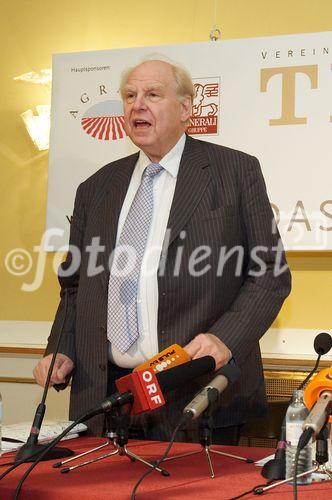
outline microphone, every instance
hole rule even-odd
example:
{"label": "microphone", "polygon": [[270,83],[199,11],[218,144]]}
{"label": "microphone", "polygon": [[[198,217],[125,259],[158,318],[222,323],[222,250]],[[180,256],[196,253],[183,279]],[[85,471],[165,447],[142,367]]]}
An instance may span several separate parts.
{"label": "microphone", "polygon": [[155,374],[153,370],[145,370],[134,372],[121,378],[116,381],[116,385],[119,391],[107,398],[97,407],[89,411],[86,417],[87,419],[100,413],[111,411],[114,407],[118,407],[127,404],[132,404],[131,415],[139,414],[145,411],[153,410],[165,404],[164,393],[178,388],[180,384],[184,385],[192,380],[208,373],[215,369],[215,361],[213,357],[209,356],[204,356],[175,367],[171,369]]}
{"label": "microphone", "polygon": [[[41,456],[46,447],[45,445],[39,443],[38,440],[46,408],[45,402],[48,394],[49,384],[57,354],[59,350],[64,329],[68,306],[68,289],[70,286],[74,286],[73,279],[74,278],[68,279],[64,282],[59,281],[64,290],[64,297],[65,303],[63,320],[60,328],[55,348],[53,354],[51,364],[50,364],[44,389],[41,401],[38,406],[35,413],[29,436],[26,442],[18,451],[15,456],[14,462],[19,465],[22,461],[29,462],[33,462],[37,460],[38,456]],[[58,448],[54,448],[51,453],[43,456],[43,460],[57,459],[73,455],[73,451],[67,448],[60,447]],[[60,277],[62,272],[65,272],[67,264],[64,261],[60,266],[59,271]]]}
{"label": "microphone", "polygon": [[315,364],[313,369],[309,373],[305,379],[302,382],[298,388],[298,390],[303,389],[317,369],[321,356],[327,354],[330,350],[332,346],[332,339],[331,335],[325,332],[321,332],[315,337],[314,342],[314,349],[318,356]]}
{"label": "microphone", "polygon": [[311,410],[315,404],[319,399],[321,395],[325,392],[332,392],[332,366],[320,371],[307,386],[304,391],[304,401],[306,405]]}
{"label": "microphone", "polygon": [[329,420],[332,421],[331,413],[332,411],[332,366],[319,372],[309,385],[307,387],[304,392],[304,400],[307,407],[312,409],[303,424],[303,431],[298,444],[299,449],[303,449],[307,444],[313,435],[317,436]]}
{"label": "microphone", "polygon": [[310,412],[303,425],[303,430],[311,429],[316,437],[329,419],[331,414],[332,408],[332,391],[324,391],[319,397],[316,403]]}
{"label": "microphone", "polygon": [[140,370],[151,369],[155,372],[159,372],[170,369],[174,367],[187,362],[191,359],[187,353],[179,344],[173,344],[157,354],[144,363],[136,367],[133,371],[135,372]]}
{"label": "microphone", "polygon": [[206,356],[196,359],[157,374],[152,370],[145,370],[134,372],[117,380],[116,383],[118,389],[125,392],[116,392],[104,400],[96,407],[91,409],[74,422],[59,436],[52,441],[49,445],[45,445],[45,451],[52,448],[52,443],[54,445],[77,423],[84,422],[97,415],[103,413],[107,413],[113,410],[113,408],[120,407],[128,404],[132,404],[131,415],[135,415],[162,406],[165,402],[162,392],[167,392],[178,388],[180,383],[184,385],[192,380],[208,373],[215,369],[215,361],[213,357],[209,356]]}
{"label": "microphone", "polygon": [[133,372],[115,381],[117,389],[123,394],[132,394],[132,400],[131,415],[136,415],[146,411],[155,409],[165,404],[163,393],[156,375],[152,368]]}
{"label": "microphone", "polygon": [[[262,476],[270,480],[285,479],[285,460],[286,438],[286,421],[284,417],[281,427],[280,434],[274,459],[269,460],[263,467],[261,472]],[[318,367],[321,356],[328,353],[332,346],[332,339],[331,335],[325,332],[321,332],[314,338],[314,349],[318,356],[314,367],[305,379],[301,383],[298,387],[298,391],[304,387]]]}
{"label": "microphone", "polygon": [[[137,389],[137,380],[142,381],[146,388],[148,384],[158,383],[160,388],[165,392],[179,387],[179,383],[184,384],[215,369],[215,359],[210,356],[206,356],[175,367],[172,369],[155,374],[153,370],[146,370],[141,372],[137,379],[138,372],[128,375],[117,380],[116,384],[122,387],[130,385],[134,392],[128,391],[123,393],[117,392],[106,399],[98,406],[81,416],[50,443],[44,449],[35,462],[31,465],[22,478],[18,491],[20,490],[22,483],[25,478],[38,462],[44,458],[60,440],[63,437],[77,424],[85,421],[101,413],[108,412],[114,408],[128,404],[137,403],[139,407],[144,407],[144,398],[146,395],[143,388]],[[157,394],[152,391],[152,395]],[[149,400],[146,404],[149,406]],[[132,380],[129,376],[133,376]]]}
{"label": "microphone", "polygon": [[234,364],[226,364],[218,370],[218,373],[210,383],[204,387],[184,409],[183,412],[187,417],[189,419],[194,420],[198,418],[206,409],[210,403],[209,395],[210,391],[215,390],[217,391],[219,396],[228,386],[228,385],[236,381],[239,377],[241,373],[240,369]]}
{"label": "microphone", "polygon": [[330,334],[325,332],[322,332],[318,334],[314,340],[314,348],[317,354],[319,355],[323,355],[327,353],[328,353],[332,346],[332,338]]}

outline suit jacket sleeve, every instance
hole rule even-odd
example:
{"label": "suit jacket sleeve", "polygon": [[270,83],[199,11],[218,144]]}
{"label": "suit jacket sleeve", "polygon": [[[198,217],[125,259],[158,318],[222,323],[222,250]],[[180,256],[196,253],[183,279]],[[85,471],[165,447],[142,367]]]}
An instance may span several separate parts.
{"label": "suit jacket sleeve", "polygon": [[229,309],[213,325],[209,331],[219,337],[230,349],[237,363],[241,365],[254,346],[270,326],[277,315],[284,300],[290,292],[291,280],[290,273],[285,258],[280,237],[274,219],[258,159],[249,156],[249,166],[242,170],[240,185],[241,197],[240,204],[242,229],[244,237],[245,255],[244,281],[237,296]]}
{"label": "suit jacket sleeve", "polygon": [[[54,352],[60,331],[63,329],[62,337],[59,352],[65,354],[75,363],[75,335],[76,313],[76,303],[80,272],[80,261],[82,254],[82,249],[84,230],[85,213],[84,209],[82,192],[83,184],[77,189],[73,216],[71,221],[69,250],[65,261],[59,269],[59,273],[58,277],[61,288],[60,295],[60,301],[50,335],[48,339],[48,344],[46,348],[45,355]],[[65,296],[67,293],[67,301]]]}

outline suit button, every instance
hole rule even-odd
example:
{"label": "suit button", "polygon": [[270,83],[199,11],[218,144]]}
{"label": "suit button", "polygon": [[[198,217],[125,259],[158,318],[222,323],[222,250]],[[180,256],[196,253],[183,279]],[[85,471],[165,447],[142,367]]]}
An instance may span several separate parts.
{"label": "suit button", "polygon": [[162,295],[163,297],[166,296],[166,292],[162,292]]}
{"label": "suit button", "polygon": [[104,364],[99,364],[99,367],[101,371],[106,371],[106,365]]}
{"label": "suit button", "polygon": [[166,332],[166,330],[161,330],[161,334],[165,334]]}
{"label": "suit button", "polygon": [[99,328],[100,330],[105,331],[106,331],[106,327],[104,325],[100,325]]}

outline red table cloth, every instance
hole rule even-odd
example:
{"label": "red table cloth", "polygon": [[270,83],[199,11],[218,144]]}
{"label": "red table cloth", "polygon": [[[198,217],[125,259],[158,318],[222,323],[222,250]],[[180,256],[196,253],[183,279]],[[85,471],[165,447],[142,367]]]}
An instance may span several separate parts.
{"label": "red table cloth", "polygon": [[[197,500],[228,500],[257,485],[265,482],[260,473],[261,468],[238,460],[213,454],[212,459],[216,477],[210,478],[208,463],[204,452],[193,456],[165,462],[162,467],[169,471],[170,477],[165,477],[155,471],[145,479],[138,489],[136,496],[137,500],[180,500],[184,499]],[[24,484],[20,497],[23,500],[100,500],[128,500],[137,481],[148,468],[139,462],[132,462],[125,456],[115,455],[94,464],[74,470],[67,474],[61,474],[59,469],[54,469],[51,461],[39,463]],[[128,443],[128,449],[148,460],[154,460],[160,457],[166,448],[167,443],[140,441],[133,441]],[[332,482],[324,482],[298,487],[298,499],[325,499],[332,498]],[[25,463],[0,481],[0,500],[11,500],[19,480],[29,465]],[[270,449],[223,446],[214,446],[216,450],[252,458],[258,460],[272,453]],[[79,438],[65,442],[64,446],[69,447],[78,453],[101,444],[105,441],[99,438]],[[287,500],[292,498],[292,486],[284,485],[265,493],[262,497],[274,499],[282,498]],[[175,443],[169,455],[173,455],[201,449],[198,444]],[[0,460],[0,465],[9,459],[4,455]],[[97,456],[106,450],[101,451],[91,456]],[[105,449],[111,451],[111,445]],[[253,494],[244,498],[253,498]],[[1,473],[6,469],[0,468]]]}

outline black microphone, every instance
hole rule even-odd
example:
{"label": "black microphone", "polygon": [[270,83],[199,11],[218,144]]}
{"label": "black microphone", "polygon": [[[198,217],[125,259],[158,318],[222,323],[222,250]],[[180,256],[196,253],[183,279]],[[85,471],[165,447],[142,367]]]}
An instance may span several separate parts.
{"label": "black microphone", "polygon": [[[47,378],[42,397],[42,399],[37,408],[31,428],[29,436],[25,444],[17,451],[15,458],[15,463],[18,464],[25,462],[33,462],[42,454],[46,447],[46,445],[38,444],[38,439],[46,408],[46,404],[45,403],[49,387],[49,383],[52,373],[57,354],[59,350],[68,308],[68,289],[73,286],[75,278],[72,276],[65,278],[61,277],[69,266],[68,262],[63,262],[59,268],[59,280],[65,294],[64,298],[65,302],[63,321],[59,333],[56,346],[53,355],[51,363],[48,371]],[[57,459],[73,455],[73,451],[67,448],[61,447],[52,449],[52,453],[44,455],[43,460]]]}
{"label": "black microphone", "polygon": [[327,353],[328,353],[332,346],[332,338],[330,334],[326,332],[322,332],[318,334],[314,340],[314,348],[317,354],[319,355],[323,355]]}
{"label": "black microphone", "polygon": [[314,373],[317,369],[321,356],[327,354],[330,350],[332,346],[332,339],[331,335],[325,332],[321,332],[315,337],[314,342],[314,348],[318,356],[314,367],[307,376],[302,382],[298,388],[298,390],[302,390],[310,379]]}
{"label": "black microphone", "polygon": [[[281,427],[279,439],[274,459],[269,460],[263,467],[261,472],[262,476],[270,480],[285,479],[285,472],[286,434],[286,416],[285,414]],[[302,381],[297,390],[301,390],[309,380],[317,369],[321,356],[328,353],[332,346],[332,339],[331,335],[325,332],[321,332],[314,338],[314,349],[318,356],[314,367],[305,379]]]}
{"label": "black microphone", "polygon": [[228,386],[230,384],[234,382],[240,377],[241,371],[235,364],[226,364],[218,370],[217,374],[210,382],[210,383],[197,393],[193,400],[184,408],[183,412],[186,417],[191,420],[197,419],[208,407],[210,403],[209,394],[211,390],[216,390],[219,396]]}
{"label": "black microphone", "polygon": [[[86,414],[86,420],[98,414],[111,411],[114,407],[118,407],[129,403],[133,405],[131,414],[134,415],[159,407],[150,402],[145,394],[149,391],[148,387],[144,388],[144,384],[139,376],[138,370],[117,380],[116,384],[119,391],[107,398],[99,405]],[[151,394],[152,399],[161,389],[161,396],[166,392],[176,389],[185,384],[201,376],[212,372],[215,368],[215,361],[213,357],[209,356],[199,358],[158,373],[153,373],[153,377],[157,380],[159,387]],[[143,370],[143,380],[146,372],[151,376],[151,370]],[[155,381],[149,378],[147,384],[150,385]]]}
{"label": "black microphone", "polygon": [[161,372],[156,375],[160,386],[163,392],[170,391],[186,384],[196,378],[214,371],[216,366],[214,358],[211,356],[203,356],[205,357],[198,358]]}

